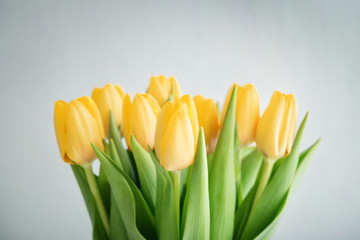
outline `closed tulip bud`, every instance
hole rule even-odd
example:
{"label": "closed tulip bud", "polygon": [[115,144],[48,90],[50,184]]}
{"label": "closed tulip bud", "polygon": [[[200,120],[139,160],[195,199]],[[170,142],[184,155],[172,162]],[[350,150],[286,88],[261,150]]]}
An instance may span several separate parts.
{"label": "closed tulip bud", "polygon": [[296,128],[297,116],[297,103],[295,98],[292,94],[286,95],[279,92],[280,91],[275,91],[268,106],[259,121],[256,134],[256,142],[258,150],[270,159],[277,159],[289,154],[291,151]]}
{"label": "closed tulip bud", "polygon": [[101,88],[94,88],[92,93],[92,97],[96,104],[99,110],[102,120],[106,136],[108,136],[109,130],[109,119],[110,111],[112,111],[115,117],[116,123],[119,127],[122,123],[122,108],[123,104],[124,92],[120,85],[114,85],[110,83]]}
{"label": "closed tulip bud", "polygon": [[65,162],[72,164],[84,164],[92,162],[96,157],[91,145],[92,142],[103,150],[103,146],[102,139],[105,137],[104,134],[102,122],[99,111],[96,106],[95,102],[89,97],[85,96],[71,101],[69,104],[64,101],[58,101],[55,103],[54,116],[54,122],[56,135],[59,148],[62,157]]}
{"label": "closed tulip bud", "polygon": [[146,150],[148,149],[148,144],[152,149],[154,146],[155,132],[157,119],[161,109],[159,105],[155,99],[151,95],[147,94],[141,94],[137,93],[131,104],[131,102],[129,94],[126,94],[124,98],[123,109],[123,130],[125,139],[128,147],[132,150],[131,143],[131,136],[132,134],[141,146]]}
{"label": "closed tulip bud", "polygon": [[167,101],[160,113],[156,127],[155,140],[155,150],[161,164],[167,171],[177,171],[185,168],[189,166],[193,163],[195,155],[197,142],[198,132],[199,132],[198,119],[195,105],[192,99],[189,95],[185,95],[178,101]]}
{"label": "closed tulip bud", "polygon": [[260,99],[259,94],[255,86],[251,84],[240,86],[237,84],[233,84],[233,85],[228,93],[224,109],[222,115],[222,121],[223,121],[228,104],[234,87],[236,86],[237,90],[236,103],[236,120],[238,133],[240,140],[241,145],[247,145],[255,141],[256,129],[260,114]]}
{"label": "closed tulip bud", "polygon": [[171,93],[171,89],[173,89],[173,96],[175,100],[178,100],[181,96],[181,92],[180,87],[175,77],[171,77],[169,78],[163,75],[159,75],[161,76],[154,76],[151,78],[149,86],[147,92],[148,93],[154,97],[158,102],[161,107],[162,107],[169,98],[169,97]]}
{"label": "closed tulip bud", "polygon": [[203,127],[204,131],[207,151],[208,154],[214,151],[215,149],[219,133],[220,126],[217,107],[213,99],[207,99],[201,95],[198,95],[193,98],[197,111],[199,127]]}

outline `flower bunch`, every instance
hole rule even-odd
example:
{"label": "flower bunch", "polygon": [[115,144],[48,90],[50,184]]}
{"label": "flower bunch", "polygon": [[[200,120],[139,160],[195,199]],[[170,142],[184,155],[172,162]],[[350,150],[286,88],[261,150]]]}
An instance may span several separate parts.
{"label": "flower bunch", "polygon": [[[70,102],[56,101],[54,112],[54,125],[61,156],[65,162],[70,163],[84,198],[93,227],[93,239],[267,239],[271,237],[288,202],[300,180],[316,149],[320,140],[301,153],[300,144],[307,118],[306,114],[296,134],[297,116],[297,103],[294,96],[275,91],[264,113],[260,116],[260,99],[257,89],[251,84],[240,86],[236,83],[230,88],[222,112],[214,101],[199,94],[193,98],[189,95],[182,95],[179,84],[174,77],[154,76],[151,80],[146,93],[137,93],[133,99],[118,85],[108,84],[102,88],[95,88],[91,97],[81,97]],[[96,176],[92,169],[92,163],[97,157],[100,161],[100,172]]]}

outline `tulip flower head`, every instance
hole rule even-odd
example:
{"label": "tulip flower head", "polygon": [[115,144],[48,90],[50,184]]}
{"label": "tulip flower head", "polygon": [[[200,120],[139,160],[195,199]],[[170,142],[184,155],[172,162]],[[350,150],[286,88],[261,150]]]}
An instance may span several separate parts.
{"label": "tulip flower head", "polygon": [[208,154],[214,151],[215,149],[219,133],[220,126],[217,107],[213,99],[207,99],[201,95],[198,95],[193,98],[197,111],[199,127],[203,127],[205,136],[206,148]]}
{"label": "tulip flower head", "polygon": [[98,109],[94,101],[89,97],[85,96],[74,100],[69,103],[69,104],[64,101],[58,101],[55,103],[54,116],[54,122],[56,135],[60,153],[64,161],[71,164],[86,164],[92,162],[96,157],[91,145],[93,143],[103,150],[103,146],[102,139],[105,138],[101,117]]}
{"label": "tulip flower head", "polygon": [[132,134],[142,147],[146,150],[148,149],[148,144],[152,149],[154,146],[155,132],[157,119],[161,109],[159,105],[155,99],[149,94],[141,94],[137,93],[131,104],[131,102],[129,94],[126,94],[124,98],[123,109],[123,130],[125,139],[128,147],[131,149],[131,136]]}
{"label": "tulip flower head", "polygon": [[177,171],[185,168],[189,166],[193,163],[195,155],[198,135],[199,129],[197,113],[195,105],[192,99],[189,95],[184,95],[179,101],[170,101],[166,102],[160,113],[156,127],[155,140],[155,152],[162,166],[169,171]]}
{"label": "tulip flower head", "polygon": [[259,94],[255,86],[251,84],[247,84],[243,86],[239,86],[236,82],[231,88],[228,93],[227,98],[225,102],[225,106],[222,115],[222,123],[225,116],[226,110],[229,103],[232,92],[234,87],[238,88],[237,89],[236,102],[236,120],[238,133],[240,140],[241,145],[247,145],[255,141],[256,130],[260,114],[260,99]]}
{"label": "tulip flower head", "polygon": [[181,96],[181,92],[180,87],[175,77],[171,77],[169,78],[163,75],[159,75],[161,76],[154,76],[151,78],[149,86],[147,92],[148,93],[154,97],[158,102],[161,107],[162,107],[169,98],[172,88],[174,100],[178,100]]}
{"label": "tulip flower head", "polygon": [[96,104],[99,110],[102,120],[104,127],[105,134],[108,136],[109,130],[109,119],[110,111],[112,111],[115,117],[116,123],[118,127],[122,124],[122,108],[123,104],[124,92],[120,85],[114,85],[110,83],[101,88],[94,88],[92,93],[92,97]]}
{"label": "tulip flower head", "polygon": [[275,90],[268,106],[259,121],[256,134],[256,142],[258,150],[265,155],[265,157],[272,159],[277,159],[289,154],[291,151],[296,128],[297,116],[298,112],[296,98],[291,94],[287,95]]}

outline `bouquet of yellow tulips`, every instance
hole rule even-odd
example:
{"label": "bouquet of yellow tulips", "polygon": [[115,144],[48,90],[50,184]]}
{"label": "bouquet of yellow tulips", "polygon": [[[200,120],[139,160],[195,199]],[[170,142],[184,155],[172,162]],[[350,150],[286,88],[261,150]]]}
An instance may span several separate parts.
{"label": "bouquet of yellow tulips", "polygon": [[[302,153],[300,150],[300,144],[307,119],[306,115],[296,134],[297,116],[297,102],[292,94],[288,95],[275,91],[266,109],[260,118],[260,99],[257,89],[251,84],[240,86],[234,83],[228,94],[222,112],[215,102],[200,95],[193,98],[188,95],[182,95],[178,82],[174,77],[153,76],[146,93],[138,93],[132,100],[119,85],[108,84],[102,88],[95,88],[91,97],[82,97],[69,102],[59,101],[55,102],[54,117],[55,130],[61,156],[65,162],[70,163],[84,198],[93,227],[93,239],[164,239],[269,239],[275,231],[285,207],[294,192],[319,144],[320,139]],[[97,158],[100,162],[100,174],[93,174],[92,163]]]}

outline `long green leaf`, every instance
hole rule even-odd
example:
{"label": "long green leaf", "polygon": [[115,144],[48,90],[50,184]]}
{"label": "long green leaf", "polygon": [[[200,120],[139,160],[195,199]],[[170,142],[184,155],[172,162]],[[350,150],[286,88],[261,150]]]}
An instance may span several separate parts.
{"label": "long green leaf", "polygon": [[206,148],[204,134],[202,127],[199,134],[196,154],[195,161],[193,167],[192,174],[188,190],[186,194],[183,212],[182,221],[182,225],[183,239],[197,239],[208,240],[210,237],[210,209],[209,202],[208,179],[207,159],[206,152]]}
{"label": "long green leaf", "polygon": [[94,221],[95,219],[94,215],[95,209],[95,205],[93,197],[89,186],[86,177],[84,170],[81,166],[77,165],[71,165],[72,170],[76,179],[80,189],[88,211],[92,224],[94,225]]}
{"label": "long green leaf", "polygon": [[113,195],[111,195],[111,203],[110,222],[110,239],[113,240],[120,240],[129,239],[126,232],[125,224],[124,224],[119,210],[117,206],[117,204]]}
{"label": "long green leaf", "polygon": [[219,138],[211,165],[209,180],[210,211],[211,217],[211,239],[232,239],[236,199],[236,188],[234,164],[234,142],[235,120],[236,94],[236,88],[234,88],[226,113],[224,121],[221,129]]}
{"label": "long green leaf", "polygon": [[282,204],[278,213],[272,222],[254,239],[261,240],[270,239],[274,233],[279,223],[285,208],[293,195],[309,164],[313,156],[319,145],[320,141],[320,139],[317,141],[310,147],[300,155],[299,164],[297,168],[293,183],[292,184],[287,194],[286,193],[285,199]]}
{"label": "long green leaf", "polygon": [[241,166],[241,177],[242,191],[243,197],[246,197],[249,192],[253,186],[254,184],[260,168],[261,167],[262,159],[263,158],[256,148],[254,148],[251,152],[246,155],[247,152],[240,151],[242,152],[240,153],[245,155],[246,156],[242,159]]}
{"label": "long green leaf", "polygon": [[[100,217],[95,204],[94,199],[91,192],[84,170],[81,166],[77,165],[71,165],[71,167],[75,176],[81,191],[88,211],[93,227],[93,239],[108,239],[107,235]],[[96,181],[99,181],[98,177]]]}
{"label": "long green leaf", "polygon": [[257,204],[253,208],[241,239],[252,239],[255,237],[266,228],[274,218],[279,209],[284,198],[293,180],[296,170],[298,164],[300,148],[300,144],[306,123],[307,117],[307,113],[300,126],[296,136],[292,150],[289,156],[285,159],[276,172],[270,180],[263,193],[259,199]]}
{"label": "long green leaf", "polygon": [[110,112],[109,123],[109,138],[114,140],[114,142],[123,167],[124,171],[136,184],[138,183],[135,170],[135,166],[133,166],[129,157],[124,147],[122,142],[120,133],[118,128],[117,127],[114,115],[111,110]]}
{"label": "long green leaf", "polygon": [[168,173],[160,164],[154,152],[149,148],[148,149],[156,168],[157,176],[157,182],[156,201],[155,214],[157,230],[158,235],[158,239],[163,240],[167,240],[172,239],[176,240],[179,239],[179,232],[178,225],[175,208],[174,190],[173,189],[172,181]]}
{"label": "long green leaf", "polygon": [[143,193],[144,197],[148,204],[152,212],[154,212],[155,201],[156,197],[156,171],[155,166],[153,162],[149,153],[145,150],[143,148],[136,140],[132,134],[131,139],[131,144],[133,152],[136,165],[138,170],[141,189]]}
{"label": "long green leaf", "polygon": [[98,148],[93,144],[93,148],[96,154],[104,168],[110,184],[112,192],[114,196],[116,204],[119,209],[123,222],[127,230],[127,236],[131,239],[144,239],[144,237],[151,239],[157,238],[156,237],[154,218],[146,202],[138,189],[131,179],[121,170],[117,164]]}

